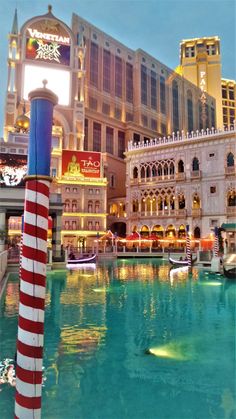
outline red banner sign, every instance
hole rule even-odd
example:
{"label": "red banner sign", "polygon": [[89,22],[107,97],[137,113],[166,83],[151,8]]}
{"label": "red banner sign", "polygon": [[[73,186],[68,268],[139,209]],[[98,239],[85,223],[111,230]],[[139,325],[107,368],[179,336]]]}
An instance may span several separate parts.
{"label": "red banner sign", "polygon": [[95,152],[86,151],[82,151],[62,150],[62,175],[67,177],[80,178],[88,177],[93,178],[97,178],[101,177],[101,153]]}

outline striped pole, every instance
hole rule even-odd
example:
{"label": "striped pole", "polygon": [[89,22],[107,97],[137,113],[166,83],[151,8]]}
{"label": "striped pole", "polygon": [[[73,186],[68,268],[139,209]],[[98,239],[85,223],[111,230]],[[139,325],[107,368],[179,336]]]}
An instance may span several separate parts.
{"label": "striped pole", "polygon": [[215,227],[214,234],[215,234],[214,239],[214,247],[213,254],[214,252],[214,257],[219,257],[219,240],[218,229],[219,228]]}
{"label": "striped pole", "polygon": [[192,260],[191,249],[191,245],[189,231],[189,225],[186,225],[186,250],[188,265],[188,267],[191,267],[192,265]]}
{"label": "striped pole", "polygon": [[21,274],[22,258],[23,242],[23,231],[24,221],[24,217],[22,214],[21,221],[21,232],[20,247],[19,268],[19,277],[21,280]]}
{"label": "striped pole", "polygon": [[52,123],[53,106],[58,102],[55,94],[46,88],[46,80],[43,87],[30,92],[29,97],[31,101],[31,115],[28,162],[28,173],[25,179],[26,183],[24,214],[23,245],[22,253],[20,286],[18,330],[16,372],[15,418],[24,419],[39,419],[41,415],[42,373],[42,368],[44,337],[44,316],[47,248],[47,238],[49,203],[50,169]]}

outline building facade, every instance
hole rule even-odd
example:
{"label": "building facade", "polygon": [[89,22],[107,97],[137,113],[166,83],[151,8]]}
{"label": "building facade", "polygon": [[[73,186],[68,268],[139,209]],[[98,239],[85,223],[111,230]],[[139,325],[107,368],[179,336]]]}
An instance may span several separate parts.
{"label": "building facade", "polygon": [[[202,117],[206,120],[209,112],[208,106],[206,103],[205,96],[206,92],[215,98],[216,102],[216,124],[211,125],[215,128],[222,128],[223,126],[233,126],[236,115],[236,93],[235,80],[229,80],[222,78],[221,65],[221,50],[219,37],[215,36],[213,37],[206,37],[183,40],[180,45],[180,71],[184,78],[190,81],[195,85],[199,87],[202,91],[201,99],[199,103],[199,112],[202,113]],[[206,127],[211,128],[211,127],[206,122]]]}
{"label": "building facade", "polygon": [[183,237],[186,233],[186,225],[190,225],[190,231],[195,238],[206,237],[215,226],[219,227],[224,223],[230,223],[235,220],[236,212],[236,190],[235,186],[236,172],[236,165],[235,161],[236,153],[236,124],[229,130],[208,130],[185,135],[160,138],[152,140],[147,144],[130,142],[126,153],[127,171],[127,218],[128,232],[137,231],[142,234],[154,234],[160,237]]}
{"label": "building facade", "polygon": [[[3,149],[21,150],[24,141],[27,155],[27,119],[30,115],[29,91],[42,85],[42,79],[47,79],[47,86],[59,96],[59,103],[54,109],[51,171],[53,179],[52,188],[60,194],[63,208],[61,225],[63,242],[80,245],[89,243],[108,228],[120,235],[125,235],[128,215],[126,200],[126,172],[125,151],[130,141],[139,144],[150,144],[151,139],[175,134],[179,137],[184,132],[192,132],[216,126],[222,115],[222,94],[220,109],[218,111],[218,97],[211,85],[212,76],[217,83],[219,74],[212,73],[202,78],[200,83],[196,80],[204,69],[198,68],[196,77],[190,76],[186,69],[192,66],[186,61],[189,57],[183,43],[182,75],[172,70],[142,49],[132,50],[77,15],[73,13],[71,28],[52,14],[50,5],[47,14],[34,17],[28,21],[18,30],[17,12],[15,13],[12,29],[9,35],[8,78],[6,99]],[[63,169],[63,156],[69,151],[76,153],[85,152],[101,153],[101,168],[99,178],[65,176]],[[215,37],[211,42],[216,46],[211,48],[206,45],[207,60],[213,56],[217,61],[216,67],[220,66],[219,42]],[[227,115],[230,121],[231,112],[229,108]],[[132,228],[128,220],[128,231]],[[227,93],[231,85],[227,84]]]}

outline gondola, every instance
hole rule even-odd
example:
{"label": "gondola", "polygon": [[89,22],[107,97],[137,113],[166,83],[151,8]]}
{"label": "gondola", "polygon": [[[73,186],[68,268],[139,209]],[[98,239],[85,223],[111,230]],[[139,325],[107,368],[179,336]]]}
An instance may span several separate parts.
{"label": "gondola", "polygon": [[232,280],[236,280],[236,267],[226,268],[227,267],[223,265],[223,270],[224,276],[228,279]]}
{"label": "gondola", "polygon": [[223,270],[224,276],[228,279],[232,280],[236,280],[236,254],[234,253],[226,256],[223,260]]}
{"label": "gondola", "polygon": [[[183,260],[175,259],[170,256],[168,256],[168,261],[169,259],[170,264],[177,266],[188,266],[188,260]],[[197,257],[196,257],[192,259],[191,265],[192,265],[197,261]]]}
{"label": "gondola", "polygon": [[84,254],[80,256],[82,257],[76,258],[77,257],[72,258],[72,257],[67,260],[67,265],[71,266],[72,265],[78,265],[88,263],[95,263],[96,261],[96,254]]}

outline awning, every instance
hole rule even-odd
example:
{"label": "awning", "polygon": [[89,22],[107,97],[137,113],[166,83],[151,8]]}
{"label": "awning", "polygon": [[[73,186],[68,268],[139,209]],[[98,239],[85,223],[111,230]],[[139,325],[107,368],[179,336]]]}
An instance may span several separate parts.
{"label": "awning", "polygon": [[224,223],[221,225],[222,226],[220,227],[226,231],[236,232],[236,223]]}

